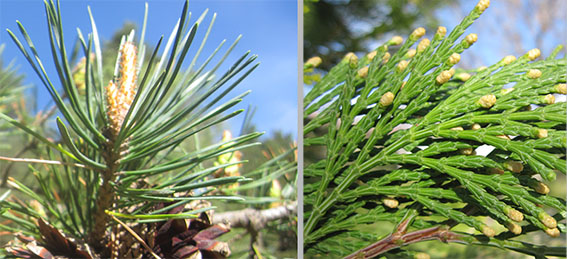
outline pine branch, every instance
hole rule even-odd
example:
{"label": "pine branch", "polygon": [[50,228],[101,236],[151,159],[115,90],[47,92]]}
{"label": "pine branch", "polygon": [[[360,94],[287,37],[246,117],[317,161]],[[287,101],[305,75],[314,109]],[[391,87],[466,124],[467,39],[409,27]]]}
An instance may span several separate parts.
{"label": "pine branch", "polygon": [[295,201],[289,204],[267,209],[259,210],[249,208],[241,210],[218,213],[214,214],[213,223],[229,223],[232,228],[243,228],[252,229],[256,231],[263,229],[268,222],[274,221],[294,216],[297,211],[297,203]]}

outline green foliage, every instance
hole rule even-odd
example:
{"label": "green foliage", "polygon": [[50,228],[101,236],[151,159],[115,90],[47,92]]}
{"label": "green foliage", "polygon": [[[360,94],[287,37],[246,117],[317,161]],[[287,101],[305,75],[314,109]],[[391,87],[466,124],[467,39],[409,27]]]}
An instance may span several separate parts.
{"label": "green foliage", "polygon": [[[23,75],[18,74],[16,69],[14,67],[13,62],[7,65],[3,64],[2,60],[0,58],[0,112],[5,113],[15,112],[11,105],[17,102],[20,96],[23,89]],[[4,122],[0,122],[0,137],[7,137],[14,134],[8,131],[9,127],[9,124]],[[10,147],[5,143],[0,144],[0,149],[7,149]],[[0,47],[0,55],[1,57],[4,49],[4,43]]]}
{"label": "green foliage", "polygon": [[[548,58],[537,61],[540,51],[535,49],[518,58],[507,57],[492,66],[471,71],[455,70],[451,68],[459,61],[461,53],[476,41],[476,34],[460,37],[486,7],[480,4],[446,36],[444,27],[440,27],[432,40],[422,40],[413,52],[409,49],[426,33],[422,28],[416,29],[394,54],[387,53],[389,46],[399,44],[399,38],[395,38],[360,59],[353,55],[348,55],[321,79],[304,98],[304,149],[322,148],[326,151],[323,157],[312,156],[304,167],[305,250],[307,255],[361,256],[352,253],[377,241],[389,240],[368,227],[377,222],[390,222],[394,224],[406,224],[417,233],[442,226],[447,227],[451,232],[430,232],[436,235],[452,233],[445,241],[505,248],[535,256],[548,255],[565,256],[565,248],[550,248],[517,241],[512,238],[536,231],[543,231],[553,237],[565,232],[564,220],[567,215],[564,199],[549,195],[548,183],[554,181],[557,173],[566,174],[565,149],[567,145],[565,127],[567,106],[565,102],[554,103],[556,94],[566,95],[565,82],[566,57],[556,58],[561,46]],[[483,234],[466,233],[461,228],[463,224]],[[387,253],[407,253],[402,248]],[[393,247],[404,246],[402,240]]]}
{"label": "green foliage", "polygon": [[[109,214],[132,224],[147,224],[174,219],[192,219],[216,207],[210,206],[185,209],[176,213],[168,213],[169,209],[187,205],[197,200],[243,201],[243,197],[235,193],[226,195],[216,190],[234,183],[246,183],[253,179],[246,176],[232,176],[212,177],[214,172],[235,165],[227,162],[211,167],[213,160],[224,154],[234,153],[258,145],[254,141],[261,133],[251,132],[235,138],[186,151],[181,145],[192,138],[197,139],[199,134],[242,112],[238,110],[229,112],[248,92],[239,95],[223,103],[220,101],[257,67],[255,55],[244,54],[223,74],[218,69],[231,52],[238,39],[228,48],[222,57],[217,57],[224,40],[202,65],[196,63],[214,22],[212,17],[206,33],[197,45],[198,50],[186,69],[183,65],[200,25],[204,23],[207,11],[202,14],[193,25],[189,24],[188,3],[184,5],[180,20],[165,43],[161,37],[154,50],[147,51],[143,29],[137,45],[137,62],[129,65],[125,46],[134,42],[134,30],[121,38],[120,45],[113,50],[117,54],[113,77],[109,79],[104,70],[109,49],[102,50],[96,25],[91,15],[92,32],[86,35],[78,31],[80,55],[85,57],[84,63],[74,72],[65,47],[59,4],[51,1],[45,3],[49,34],[49,41],[57,74],[63,89],[57,89],[55,81],[45,71],[44,65],[50,63],[42,60],[38,55],[36,47],[22,24],[17,24],[23,40],[10,30],[8,32],[46,87],[62,117],[57,117],[56,121],[61,140],[56,142],[47,138],[40,132],[1,112],[1,118],[31,135],[50,148],[42,159],[39,166],[28,166],[38,182],[38,187],[30,187],[11,177],[9,185],[34,202],[22,203],[10,198],[9,192],[2,193],[0,216],[17,224],[0,225],[0,228],[34,237],[39,241],[44,234],[35,223],[41,218],[70,237],[91,248],[98,255],[108,255],[109,251],[103,244],[109,240],[111,226],[114,230],[118,224],[109,218]],[[130,76],[128,71],[136,71],[134,91],[126,89],[123,83]],[[279,165],[278,159],[272,159],[270,165],[276,164],[286,172],[295,167],[294,161]],[[112,96],[112,88],[108,83],[111,79],[119,86],[118,90],[123,96],[117,99]],[[274,168],[265,166],[257,170],[270,170]],[[147,7],[143,27],[147,20]]]}

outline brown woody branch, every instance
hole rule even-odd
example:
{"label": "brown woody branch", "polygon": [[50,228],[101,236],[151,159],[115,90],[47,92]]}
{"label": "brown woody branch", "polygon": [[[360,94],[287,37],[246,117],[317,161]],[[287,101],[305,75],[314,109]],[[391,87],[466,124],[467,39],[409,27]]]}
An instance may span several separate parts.
{"label": "brown woody branch", "polygon": [[297,202],[295,201],[288,204],[273,208],[262,210],[258,210],[250,208],[236,211],[232,211],[220,213],[216,213],[213,218],[213,224],[222,223],[230,223],[231,228],[243,228],[252,229],[257,231],[265,227],[266,223],[272,221],[289,217],[295,215],[297,210]]}

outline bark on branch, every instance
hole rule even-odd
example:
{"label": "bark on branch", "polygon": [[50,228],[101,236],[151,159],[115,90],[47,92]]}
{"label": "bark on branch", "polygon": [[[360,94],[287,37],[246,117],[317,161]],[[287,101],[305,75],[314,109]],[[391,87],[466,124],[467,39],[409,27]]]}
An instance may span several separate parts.
{"label": "bark on branch", "polygon": [[276,220],[289,217],[295,215],[297,210],[297,201],[292,202],[292,203],[273,208],[262,210],[256,210],[251,208],[235,211],[216,213],[213,218],[213,224],[222,223],[230,223],[231,228],[243,228],[252,229],[257,231],[265,227],[266,223]]}

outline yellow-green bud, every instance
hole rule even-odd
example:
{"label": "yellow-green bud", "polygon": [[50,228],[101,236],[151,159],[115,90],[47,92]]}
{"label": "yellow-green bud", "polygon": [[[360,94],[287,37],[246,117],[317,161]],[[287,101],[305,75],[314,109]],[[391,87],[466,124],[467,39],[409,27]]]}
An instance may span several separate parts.
{"label": "yellow-green bud", "polygon": [[403,38],[400,36],[395,36],[387,43],[390,45],[399,45],[403,42]]}
{"label": "yellow-green bud", "polygon": [[540,98],[542,99],[541,101],[546,104],[554,104],[555,102],[555,98],[553,94],[548,94]]}
{"label": "yellow-green bud", "polygon": [[524,168],[522,163],[518,161],[514,161],[510,160],[503,163],[507,170],[508,170],[515,173],[519,173],[523,171]]}
{"label": "yellow-green bud", "polygon": [[445,83],[449,81],[452,75],[451,71],[449,70],[444,70],[446,71],[442,71],[436,78],[436,82],[440,85]]}
{"label": "yellow-green bud", "polygon": [[398,72],[402,72],[407,67],[409,62],[405,60],[401,60],[398,64],[396,69],[397,69]]}
{"label": "yellow-green bud", "polygon": [[464,131],[463,127],[459,126],[457,127],[452,128],[449,130],[458,131]]}
{"label": "yellow-green bud", "polygon": [[478,38],[477,34],[473,33],[470,33],[472,34],[468,34],[465,38],[465,40],[468,44],[468,47],[470,47],[470,45],[474,44],[478,39]]}
{"label": "yellow-green bud", "polygon": [[541,51],[537,48],[535,48],[533,49],[529,51],[528,51],[527,55],[528,59],[532,61],[539,57],[541,55]]}
{"label": "yellow-green bud", "polygon": [[417,52],[420,53],[426,50],[428,48],[430,44],[430,40],[426,38],[425,38],[423,39],[419,42],[419,43],[417,47]]}
{"label": "yellow-green bud", "polygon": [[512,222],[508,222],[507,221],[506,226],[510,232],[514,233],[514,234],[518,235],[522,233],[522,227]]}
{"label": "yellow-green bud", "polygon": [[501,62],[507,65],[515,61],[516,59],[516,57],[512,55],[507,55],[509,56],[504,57]]}
{"label": "yellow-green bud", "polygon": [[392,55],[388,52],[386,52],[382,58],[383,62],[381,63],[385,63],[388,62],[391,56]]}
{"label": "yellow-green bud", "polygon": [[563,84],[559,84],[554,86],[554,90],[556,93],[563,94],[567,94],[567,86],[564,82]]}
{"label": "yellow-green bud", "polygon": [[348,61],[350,62],[352,56],[353,56],[357,57],[356,56],[353,52],[349,52],[344,56],[343,61]]}
{"label": "yellow-green bud", "polygon": [[382,201],[385,206],[391,208],[397,208],[399,204],[399,203],[396,199],[390,198],[384,198]]}
{"label": "yellow-green bud", "polygon": [[459,149],[460,154],[469,156],[470,155],[475,155],[476,153],[474,149],[472,148],[461,148],[463,149]]}
{"label": "yellow-green bud", "polygon": [[520,222],[524,219],[524,215],[521,212],[510,207],[508,207],[505,212],[508,218],[509,218],[514,221],[519,222]]}
{"label": "yellow-green bud", "polygon": [[416,49],[409,49],[406,54],[405,56],[408,58],[410,58],[414,57],[416,53]]}
{"label": "yellow-green bud", "polygon": [[536,69],[530,69],[527,73],[528,78],[533,79],[535,79],[539,78],[542,74],[542,72],[540,70]]}
{"label": "yellow-green bud", "polygon": [[377,51],[373,51],[369,53],[366,55],[366,56],[368,60],[373,60],[377,53]]}
{"label": "yellow-green bud", "polygon": [[481,228],[483,234],[488,237],[493,237],[495,235],[495,231],[491,228],[485,225]]}
{"label": "yellow-green bud", "polygon": [[538,218],[546,227],[551,228],[556,228],[557,226],[557,222],[555,219],[545,212],[543,212],[538,215]]}
{"label": "yellow-green bud", "polygon": [[539,138],[544,138],[548,137],[548,131],[545,129],[538,129],[536,133],[536,137]]}
{"label": "yellow-green bud", "polygon": [[471,128],[473,130],[477,130],[481,129],[481,126],[478,124],[476,123],[472,125]]}
{"label": "yellow-green bud", "polygon": [[505,95],[513,91],[515,89],[513,88],[505,88],[507,89],[502,89],[501,92],[502,95]]}
{"label": "yellow-green bud", "polygon": [[464,73],[460,73],[455,76],[455,78],[464,82],[466,82],[469,78],[470,80],[471,75],[469,73],[463,72]]}
{"label": "yellow-green bud", "polygon": [[560,230],[559,232],[558,228],[547,228],[549,229],[545,229],[545,233],[550,236],[553,237],[559,237],[560,235]]}
{"label": "yellow-green bud", "polygon": [[349,57],[349,66],[353,69],[357,67],[358,65],[358,57],[354,54]]}
{"label": "yellow-green bud", "polygon": [[481,13],[485,11],[489,6],[490,5],[490,1],[488,0],[480,0],[477,4],[475,8],[475,10],[479,11]]}
{"label": "yellow-green bud", "polygon": [[481,97],[478,102],[483,108],[491,108],[496,102],[496,97],[494,94],[490,94]]}
{"label": "yellow-green bud", "polygon": [[530,186],[538,193],[543,194],[545,195],[549,193],[550,191],[549,187],[545,184],[541,182],[537,181],[536,181]]}
{"label": "yellow-green bud", "polygon": [[460,60],[461,58],[460,54],[456,53],[454,53],[449,57],[448,62],[449,64],[453,65],[457,64]]}
{"label": "yellow-green bud", "polygon": [[419,27],[414,30],[410,36],[410,39],[413,41],[415,41],[420,38],[424,35],[425,35],[426,31],[423,27]]}
{"label": "yellow-green bud", "polygon": [[380,99],[379,104],[384,107],[391,105],[395,96],[392,92],[386,92]]}
{"label": "yellow-green bud", "polygon": [[446,34],[447,30],[446,27],[442,26],[439,26],[436,33],[435,37],[437,37],[439,39],[443,38]]}
{"label": "yellow-green bud", "polygon": [[366,66],[362,68],[357,71],[358,76],[360,76],[362,78],[366,78],[368,74],[369,67],[367,66]]}
{"label": "yellow-green bud", "polygon": [[309,59],[305,62],[305,66],[309,68],[317,67],[318,66],[322,63],[322,59],[319,57],[316,56]]}

